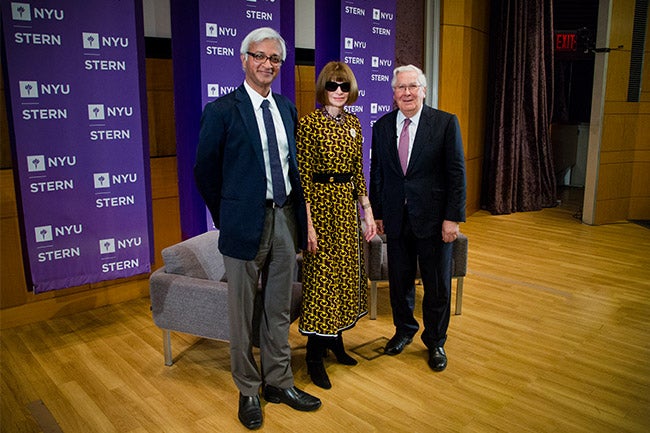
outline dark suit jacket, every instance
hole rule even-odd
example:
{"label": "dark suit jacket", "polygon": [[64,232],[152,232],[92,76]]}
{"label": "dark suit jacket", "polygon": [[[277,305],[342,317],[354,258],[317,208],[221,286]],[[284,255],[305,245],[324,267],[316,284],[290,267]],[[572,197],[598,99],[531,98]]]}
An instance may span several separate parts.
{"label": "dark suit jacket", "polygon": [[440,235],[442,220],[465,222],[466,188],[464,154],[459,124],[455,115],[424,105],[418,126],[406,175],[402,171],[397,150],[396,109],[382,117],[373,125],[370,191],[370,198],[375,219],[383,220],[385,233],[390,237],[396,237],[400,235],[402,224],[404,203],[407,202],[407,207],[414,234],[420,238]]}
{"label": "dark suit jacket", "polygon": [[[260,135],[251,100],[243,84],[234,91],[206,105],[203,112],[194,173],[198,188],[210,212],[216,227],[220,230],[219,247],[222,254],[244,260],[253,260],[258,250],[264,225],[266,206],[266,175]],[[272,93],[282,117],[289,144],[289,175],[292,187],[292,197],[296,214],[298,241],[297,248],[306,249],[306,214],[304,197],[300,182],[296,156],[295,136],[297,124],[297,111],[292,102],[284,96]]]}

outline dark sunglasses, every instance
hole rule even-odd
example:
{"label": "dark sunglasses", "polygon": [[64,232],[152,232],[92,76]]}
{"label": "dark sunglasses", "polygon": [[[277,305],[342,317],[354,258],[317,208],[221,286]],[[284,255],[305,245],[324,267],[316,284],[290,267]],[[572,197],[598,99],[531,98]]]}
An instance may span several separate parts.
{"label": "dark sunglasses", "polygon": [[337,90],[340,86],[342,92],[346,92],[344,93],[350,92],[351,88],[351,84],[352,83],[348,82],[339,83],[331,81],[327,81],[325,84],[325,89],[328,91],[333,92]]}

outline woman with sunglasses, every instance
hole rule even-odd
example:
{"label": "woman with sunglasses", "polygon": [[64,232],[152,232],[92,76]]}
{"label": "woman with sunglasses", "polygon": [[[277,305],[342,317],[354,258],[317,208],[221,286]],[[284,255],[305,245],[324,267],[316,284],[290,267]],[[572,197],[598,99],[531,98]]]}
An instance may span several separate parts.
{"label": "woman with sunglasses", "polygon": [[328,62],[321,71],[316,83],[316,99],[321,107],[301,119],[298,126],[297,142],[298,162],[307,205],[308,227],[308,248],[303,255],[303,299],[299,331],[308,337],[306,358],[309,376],[317,386],[327,389],[332,387],[322,359],[330,349],[340,364],[356,365],[357,361],[345,352],[341,332],[353,327],[361,316],[367,314],[367,278],[365,273],[362,243],[361,209],[365,220],[365,238],[369,240],[376,235],[376,226],[368,198],[362,163],[362,138],[360,121],[354,114],[346,112],[344,107],[355,102],[358,96],[358,86],[352,70],[343,62]]}

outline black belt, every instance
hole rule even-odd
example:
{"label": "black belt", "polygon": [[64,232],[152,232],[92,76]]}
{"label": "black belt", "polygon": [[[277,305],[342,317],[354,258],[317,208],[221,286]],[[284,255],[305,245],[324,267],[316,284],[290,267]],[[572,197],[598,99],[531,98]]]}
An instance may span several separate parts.
{"label": "black belt", "polygon": [[282,208],[289,205],[293,203],[293,193],[287,197],[287,198],[284,204],[285,205],[279,206],[275,203],[273,199],[267,199],[266,202],[266,207],[269,208]]}
{"label": "black belt", "polygon": [[313,173],[312,178],[313,182],[318,183],[346,183],[351,181],[353,177],[352,173]]}

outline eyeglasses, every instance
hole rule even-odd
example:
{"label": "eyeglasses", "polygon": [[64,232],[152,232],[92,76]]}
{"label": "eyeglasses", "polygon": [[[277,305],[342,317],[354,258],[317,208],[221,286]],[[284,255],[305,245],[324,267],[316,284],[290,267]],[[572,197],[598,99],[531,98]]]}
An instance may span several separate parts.
{"label": "eyeglasses", "polygon": [[403,85],[397,86],[393,89],[398,92],[403,93],[408,89],[410,93],[414,93],[418,90],[417,89],[421,87],[419,84],[412,84],[408,85]]}
{"label": "eyeglasses", "polygon": [[272,65],[280,65],[284,62],[280,56],[275,54],[270,56],[268,56],[263,53],[259,52],[255,53],[251,52],[246,52],[246,55],[247,54],[253,58],[257,63],[263,63],[268,59]]}
{"label": "eyeglasses", "polygon": [[331,81],[327,81],[325,84],[325,89],[328,91],[332,92],[336,91],[340,86],[341,90],[341,91],[345,93],[350,92],[351,88],[351,83],[349,82],[345,82],[339,83]]}

